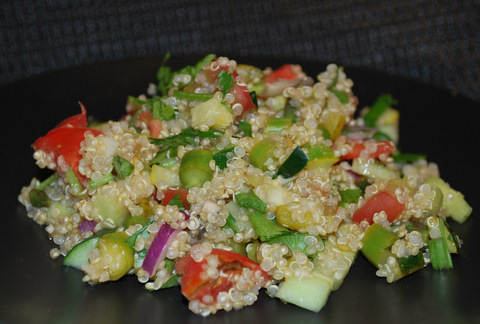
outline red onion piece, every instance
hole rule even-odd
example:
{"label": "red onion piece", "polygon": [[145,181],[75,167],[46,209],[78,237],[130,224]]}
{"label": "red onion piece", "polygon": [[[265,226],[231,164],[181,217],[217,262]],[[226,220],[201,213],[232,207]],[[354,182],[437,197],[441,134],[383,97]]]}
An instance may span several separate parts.
{"label": "red onion piece", "polygon": [[80,225],[78,228],[79,232],[82,233],[89,231],[93,232],[95,227],[97,224],[97,222],[93,220],[89,220],[85,219]]}
{"label": "red onion piece", "polygon": [[154,274],[157,265],[164,260],[168,248],[176,234],[182,230],[180,228],[176,229],[172,229],[169,224],[164,223],[160,228],[153,240],[151,245],[148,250],[142,265],[143,270],[147,272],[150,277]]}

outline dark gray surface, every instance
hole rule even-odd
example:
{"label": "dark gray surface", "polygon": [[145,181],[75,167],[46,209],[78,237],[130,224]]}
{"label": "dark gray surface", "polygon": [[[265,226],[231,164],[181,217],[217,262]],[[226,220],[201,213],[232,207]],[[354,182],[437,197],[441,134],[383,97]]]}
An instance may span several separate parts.
{"label": "dark gray surface", "polygon": [[335,62],[348,66],[365,67],[390,74],[405,76],[448,88],[480,102],[480,8],[478,0],[412,0],[394,1],[372,0],[303,1],[281,0],[224,0],[143,0],[139,1],[117,0],[102,1],[82,0],[3,0],[0,4],[0,82],[9,82],[40,73],[97,62],[158,56],[168,51],[176,55],[203,55],[210,52],[241,57],[267,57]]}
{"label": "dark gray surface", "polygon": [[[430,160],[438,162],[442,176],[455,188],[461,190],[474,208],[473,216],[463,225],[451,224],[465,242],[460,254],[453,258],[454,270],[434,271],[429,268],[390,285],[375,276],[375,269],[360,255],[339,291],[333,292],[325,308],[317,314],[271,299],[262,291],[254,306],[227,313],[223,312],[205,319],[191,313],[177,288],[150,293],[132,277],[117,282],[93,287],[81,282],[82,273],[61,266],[61,260],[51,260],[47,254],[53,246],[43,228],[33,223],[17,201],[17,196],[22,186],[27,184],[33,176],[42,176],[32,157],[31,143],[63,119],[79,112],[77,100],[84,103],[90,115],[103,119],[116,119],[123,114],[127,95],[137,95],[144,92],[148,82],[155,82],[156,70],[162,61],[158,59],[117,62],[64,71],[33,78],[0,88],[0,98],[4,112],[10,112],[9,122],[2,129],[1,137],[4,141],[1,151],[3,178],[3,201],[2,218],[5,225],[0,238],[1,261],[0,318],[1,323],[214,323],[400,323],[474,323],[480,321],[478,302],[480,297],[478,237],[479,225],[477,218],[479,209],[478,162],[470,152],[477,147],[476,140],[480,134],[473,114],[480,108],[479,103],[422,83],[365,70],[346,67],[346,74],[355,81],[354,91],[359,97],[361,105],[370,105],[378,94],[388,90],[399,102],[398,108],[401,112],[401,147],[403,151],[427,153]],[[323,63],[310,63],[305,66],[310,75],[315,75],[326,67]],[[253,59],[240,62],[258,63],[262,68],[269,64],[277,67],[281,62]],[[175,67],[196,63],[196,59],[172,59]]]}

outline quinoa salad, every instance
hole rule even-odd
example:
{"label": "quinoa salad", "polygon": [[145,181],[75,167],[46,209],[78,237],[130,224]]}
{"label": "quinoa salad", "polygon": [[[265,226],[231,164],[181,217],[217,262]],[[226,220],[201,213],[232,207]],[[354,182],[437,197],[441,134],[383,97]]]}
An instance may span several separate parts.
{"label": "quinoa salad", "polygon": [[421,154],[402,152],[398,146],[400,114],[394,97],[382,93],[368,106],[361,106],[352,90],[353,84],[340,65],[330,64],[315,77],[307,75],[300,65],[287,63],[277,68],[261,68],[211,54],[179,70],[172,70],[166,56],[157,73],[157,83],[148,85],[146,93],[128,97],[125,114],[117,121],[95,121],[80,102],[80,113],[64,120],[33,143],[33,157],[38,167],[51,170],[51,175],[42,179],[33,178],[29,185],[22,188],[18,200],[26,209],[28,217],[44,228],[55,246],[50,252],[50,257],[84,273],[85,284],[96,285],[133,276],[151,292],[162,289],[178,289],[188,301],[189,310],[201,316],[209,316],[221,310],[230,311],[254,304],[260,292],[317,313],[327,304],[329,295],[340,287],[359,256],[372,263],[372,272],[389,284],[428,266],[439,271],[452,268],[462,243],[448,223],[463,223],[473,210],[462,194],[442,179],[438,166]]}

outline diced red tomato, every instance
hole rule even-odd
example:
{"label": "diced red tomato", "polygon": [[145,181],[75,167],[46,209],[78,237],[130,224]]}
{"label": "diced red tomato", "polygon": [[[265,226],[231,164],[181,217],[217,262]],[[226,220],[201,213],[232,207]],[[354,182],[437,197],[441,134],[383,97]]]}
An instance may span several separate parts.
{"label": "diced red tomato", "polygon": [[[235,98],[235,103],[239,103],[243,105],[243,110],[242,114],[246,113],[247,112],[256,107],[250,95],[248,87],[245,85],[240,85],[236,82],[229,91],[229,93],[233,94]],[[238,78],[239,74],[235,71],[234,70],[232,74],[234,78],[235,81]],[[216,76],[218,79],[218,73],[221,69],[226,70],[226,66],[225,68],[219,69],[217,72],[217,76]]]}
{"label": "diced red tomato", "polygon": [[[61,156],[66,164],[70,166],[79,180],[85,183],[85,177],[79,173],[78,169],[79,163],[82,157],[79,152],[81,147],[80,143],[84,140],[85,132],[90,131],[96,136],[102,133],[100,130],[89,128],[84,125],[87,125],[86,111],[82,104],[82,113],[71,117],[64,120],[55,128],[51,130],[43,137],[38,138],[33,144],[32,147],[36,150],[41,150],[48,154],[53,153],[56,161]],[[61,168],[57,165],[57,171],[60,175],[64,173]]]}
{"label": "diced red tomato", "polygon": [[[376,151],[372,153],[368,154],[368,158],[379,158],[383,154],[389,155],[394,152],[396,148],[393,142],[389,141],[379,141],[374,143],[376,147]],[[360,157],[361,153],[366,147],[366,142],[358,142],[356,143],[352,143],[352,150],[348,153],[342,156],[341,159],[346,160],[350,160]]]}
{"label": "diced red tomato", "polygon": [[156,138],[158,138],[162,129],[162,126],[161,121],[153,117],[152,112],[153,111],[148,110],[144,112],[143,112],[138,115],[138,118],[140,121],[145,123],[147,127],[150,132],[151,137]]}
{"label": "diced red tomato", "polygon": [[264,79],[264,83],[272,83],[281,79],[289,80],[298,78],[302,75],[300,75],[295,71],[294,66],[295,65],[289,64],[284,64],[284,65],[277,69],[266,75]]}
{"label": "diced red tomato", "polygon": [[[243,105],[243,110],[242,114],[243,114],[257,107],[256,106],[253,101],[251,97],[247,85],[240,85],[236,82],[229,91],[229,93],[233,94],[235,98],[235,103],[239,103]],[[218,78],[218,73],[222,70],[227,71],[229,67],[225,66],[221,66],[220,68],[214,71],[210,70],[203,71],[207,79],[213,82]],[[236,81],[239,75],[235,70],[231,73]]]}
{"label": "diced red tomato", "polygon": [[187,211],[189,208],[189,204],[187,200],[188,190],[176,189],[167,189],[164,193],[163,197],[161,201],[162,205],[165,206],[169,204],[172,199],[177,199],[181,201],[183,205],[183,206]]}
{"label": "diced red tomato", "polygon": [[243,105],[243,110],[242,114],[243,114],[255,108],[257,108],[256,107],[251,97],[248,89],[247,86],[241,86],[236,83],[232,86],[232,87],[229,92],[233,94],[235,98],[235,103],[239,103]]}
{"label": "diced red tomato", "polygon": [[387,214],[387,218],[390,223],[396,220],[405,209],[405,205],[400,203],[392,194],[385,190],[378,193],[366,201],[366,203],[352,215],[352,222],[359,223],[365,220],[372,225],[374,214],[383,211]]}
{"label": "diced red tomato", "polygon": [[[242,114],[243,114],[257,107],[256,106],[253,101],[251,97],[247,85],[240,85],[237,83],[235,83],[228,92],[234,95],[235,99],[234,103],[238,103],[242,104],[243,108]],[[228,72],[228,66],[220,66],[217,70],[206,69],[200,72],[209,83],[214,83],[218,78],[219,72],[223,70]],[[198,84],[190,84],[185,87],[184,91],[194,91]],[[238,80],[239,74],[235,71],[233,71],[232,74],[236,82]]]}
{"label": "diced red tomato", "polygon": [[210,255],[218,256],[218,264],[217,269],[220,273],[218,277],[214,279],[207,276],[208,266],[207,255],[202,261],[197,262],[189,255],[185,256],[176,263],[175,267],[177,272],[181,277],[180,281],[182,294],[189,300],[198,300],[208,304],[202,297],[209,295],[213,297],[210,304],[216,303],[216,298],[220,292],[228,292],[231,287],[234,286],[235,282],[241,274],[244,268],[249,268],[254,273],[260,270],[261,276],[253,276],[251,280],[258,280],[257,284],[262,287],[270,280],[270,276],[256,263],[251,260],[247,257],[237,253],[220,249],[213,249]]}

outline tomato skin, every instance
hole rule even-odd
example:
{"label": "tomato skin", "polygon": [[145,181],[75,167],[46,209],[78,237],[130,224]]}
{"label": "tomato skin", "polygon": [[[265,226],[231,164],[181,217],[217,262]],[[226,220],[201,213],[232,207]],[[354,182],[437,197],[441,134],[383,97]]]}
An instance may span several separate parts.
{"label": "tomato skin", "polygon": [[182,258],[175,264],[176,271],[181,277],[180,281],[182,294],[189,300],[198,300],[205,302],[203,297],[208,295],[213,297],[211,303],[215,303],[217,295],[221,292],[228,292],[231,287],[235,284],[235,276],[242,274],[243,268],[248,268],[254,271],[261,271],[264,284],[270,279],[270,276],[256,263],[251,260],[247,257],[237,253],[220,249],[213,249],[209,255],[218,256],[218,264],[217,269],[222,274],[215,279],[209,278],[206,272],[208,265],[207,256],[199,262],[196,262],[189,254]]}
{"label": "tomato skin", "polygon": [[[245,85],[240,85],[236,82],[231,88],[228,92],[234,95],[235,99],[235,103],[238,103],[242,104],[243,108],[242,115],[256,107],[251,97],[247,86]],[[234,80],[238,80],[239,74],[235,71],[233,71],[232,76],[233,74]],[[219,69],[216,76],[217,79],[218,77],[218,73],[221,69],[227,71],[227,67],[226,67]]]}
{"label": "tomato skin", "polygon": [[[235,98],[234,103],[238,103],[242,104],[243,108],[241,115],[242,115],[253,109],[257,108],[250,94],[249,90],[247,86],[243,81],[238,83],[240,77],[237,71],[234,70],[231,74],[235,82],[231,88],[229,89],[228,93],[233,94],[234,98]],[[229,72],[229,67],[226,65],[221,65],[213,70],[209,68],[207,68],[199,72],[208,83],[215,83],[218,79],[218,75],[220,71]],[[199,85],[196,83],[192,83],[184,88],[185,91],[189,91],[193,92]]]}
{"label": "tomato skin", "polygon": [[[242,115],[256,107],[251,97],[247,85],[240,85],[236,82],[231,88],[228,92],[234,95],[235,99],[234,103],[240,103],[243,107]],[[221,70],[228,72],[228,66],[220,66],[220,68],[214,71],[208,69],[202,72],[206,74],[207,80],[218,80],[218,75]],[[237,82],[239,75],[236,71],[233,71],[232,75]]]}
{"label": "tomato skin", "polygon": [[[389,141],[379,141],[375,143],[376,147],[376,151],[368,155],[368,158],[372,158],[374,159],[378,158],[383,154],[389,155],[394,152],[396,148],[393,142]],[[343,160],[351,160],[360,157],[361,153],[366,147],[366,143],[362,142],[356,142],[352,144],[352,151],[340,157]]]}
{"label": "tomato skin", "polygon": [[299,76],[295,71],[292,64],[285,64],[283,65],[277,69],[266,75],[264,79],[264,83],[272,83],[281,79],[284,79],[289,80],[298,78]]}
{"label": "tomato skin", "polygon": [[236,83],[232,86],[232,87],[229,92],[233,94],[235,98],[235,102],[238,103],[242,104],[243,108],[242,114],[244,114],[249,111],[255,108],[257,108],[256,107],[251,97],[248,89],[247,86],[241,86]]}
{"label": "tomato skin", "polygon": [[179,199],[182,203],[184,208],[187,210],[189,209],[189,204],[187,200],[188,190],[176,189],[168,189],[164,191],[163,197],[161,201],[162,206],[167,206],[170,202],[175,196],[175,195],[179,195],[180,197]]}
{"label": "tomato skin", "polygon": [[387,218],[390,223],[394,222],[398,217],[405,209],[405,205],[400,203],[393,195],[385,190],[381,191],[366,201],[366,203],[352,215],[352,222],[359,223],[365,220],[370,224],[374,223],[373,222],[373,218],[374,214],[384,210],[387,214]]}
{"label": "tomato skin", "polygon": [[[51,130],[44,136],[37,139],[31,146],[36,150],[41,150],[48,154],[54,153],[55,162],[61,156],[66,163],[71,167],[77,178],[85,184],[86,178],[78,172],[79,163],[82,157],[79,152],[81,147],[81,143],[85,137],[85,132],[89,131],[95,136],[103,133],[100,130],[89,128],[83,125],[87,125],[86,111],[82,104],[82,113],[66,119],[59,124],[55,128]],[[62,170],[58,165],[56,170],[59,174],[63,174],[65,170]]]}

